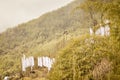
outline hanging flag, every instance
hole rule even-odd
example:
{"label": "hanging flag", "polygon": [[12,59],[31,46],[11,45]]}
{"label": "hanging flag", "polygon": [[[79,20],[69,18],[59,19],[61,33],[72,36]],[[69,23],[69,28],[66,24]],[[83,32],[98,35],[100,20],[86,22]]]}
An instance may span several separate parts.
{"label": "hanging flag", "polygon": [[31,56],[31,57],[26,58],[25,55],[23,55],[22,60],[22,71],[26,71],[27,66],[28,67],[31,67],[31,71],[32,69],[32,68],[34,65],[34,57]]}

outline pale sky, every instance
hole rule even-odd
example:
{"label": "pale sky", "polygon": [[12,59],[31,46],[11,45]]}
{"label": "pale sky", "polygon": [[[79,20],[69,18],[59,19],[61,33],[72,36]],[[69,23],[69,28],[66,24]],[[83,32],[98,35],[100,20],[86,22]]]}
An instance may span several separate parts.
{"label": "pale sky", "polygon": [[7,28],[16,26],[18,24],[22,24],[20,23],[26,22],[35,18],[36,18],[45,13],[53,10],[57,10],[56,9],[66,5],[72,1],[74,0],[0,0],[0,32],[2,32],[6,30]]}

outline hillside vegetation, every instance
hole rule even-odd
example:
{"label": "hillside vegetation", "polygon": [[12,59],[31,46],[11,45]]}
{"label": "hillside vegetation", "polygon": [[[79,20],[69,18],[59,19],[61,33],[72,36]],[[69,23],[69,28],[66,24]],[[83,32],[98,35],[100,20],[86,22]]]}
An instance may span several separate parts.
{"label": "hillside vegetation", "polygon": [[[36,19],[33,20],[26,23],[21,24],[0,34],[0,65],[0,77],[3,77],[2,78],[6,75],[15,76],[17,80],[21,79],[28,80],[83,80],[119,80],[120,78],[120,58],[119,60],[120,54],[120,13],[119,15],[120,9],[120,1],[118,0],[76,0],[66,6],[54,11],[45,14]],[[29,70],[25,73],[24,74],[21,70],[21,58],[23,53],[27,56],[34,56],[36,60],[37,56],[47,56],[56,58],[52,70],[49,72],[46,71],[46,67],[39,70],[35,65],[34,69],[36,73],[34,74],[30,74]],[[90,27],[95,30],[100,27],[100,23],[103,27],[105,25],[104,22],[107,18],[111,22],[109,23],[110,29],[110,35],[108,36],[91,35],[87,34],[89,31],[89,27]]]}
{"label": "hillside vegetation", "polygon": [[116,43],[112,40],[112,42],[111,43],[111,38],[98,36],[93,36],[85,35],[78,38],[73,39],[64,49],[60,51],[56,59],[56,63],[55,63],[53,68],[49,74],[49,80],[119,80],[120,78],[120,72],[119,68],[120,64],[120,58],[119,60],[120,55],[120,51],[118,46],[115,46]]}
{"label": "hillside vegetation", "polygon": [[110,27],[110,36],[101,36],[97,35],[89,36],[91,35],[82,36],[78,38],[73,39],[63,50],[60,50],[60,51],[57,58],[56,59],[56,63],[55,63],[53,68],[49,74],[48,79],[53,80],[120,80],[120,38],[120,7],[120,0],[85,0],[82,4],[77,7],[76,6],[76,10],[83,9],[87,14],[89,19],[91,20],[90,23],[92,29],[96,30],[96,28],[101,27],[100,24],[103,26],[105,25],[104,22],[105,19],[109,19],[110,21],[109,25]]}
{"label": "hillside vegetation", "polygon": [[26,23],[20,24],[14,28],[11,28],[6,31],[2,33],[0,33],[0,64],[3,64],[1,65],[0,66],[0,75],[4,75],[3,76],[9,73],[14,75],[15,74],[21,72],[21,60],[22,54],[24,54],[28,56],[43,56],[47,55],[51,57],[54,57],[59,49],[63,48],[64,44],[63,39],[64,41],[64,36],[67,34],[63,34],[66,30],[70,38],[83,34],[88,32],[88,26],[83,26],[86,25],[84,20],[86,19],[82,11],[77,11],[74,13],[73,14],[73,9],[82,2],[80,1],[74,1],[66,6],[59,9],[45,14],[36,19],[33,20]]}

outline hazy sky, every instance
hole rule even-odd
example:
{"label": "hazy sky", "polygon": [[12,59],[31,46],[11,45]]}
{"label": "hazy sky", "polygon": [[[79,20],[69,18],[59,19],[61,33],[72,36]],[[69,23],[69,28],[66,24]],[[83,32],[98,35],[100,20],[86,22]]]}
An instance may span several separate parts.
{"label": "hazy sky", "polygon": [[5,30],[9,27],[14,27],[14,26],[23,22],[24,22],[34,19],[32,18],[36,18],[38,17],[42,14],[52,10],[54,10],[63,6],[64,6],[74,0],[0,0],[0,32],[4,31]]}

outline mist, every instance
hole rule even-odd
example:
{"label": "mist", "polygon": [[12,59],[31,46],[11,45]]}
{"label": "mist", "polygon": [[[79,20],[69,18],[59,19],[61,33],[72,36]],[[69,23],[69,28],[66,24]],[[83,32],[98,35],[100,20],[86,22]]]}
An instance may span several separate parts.
{"label": "mist", "polygon": [[24,22],[26,22],[33,19],[38,17],[47,12],[54,10],[56,10],[56,9],[66,5],[72,1],[74,0],[0,0],[0,32],[2,32],[6,30],[8,28],[13,27]]}

